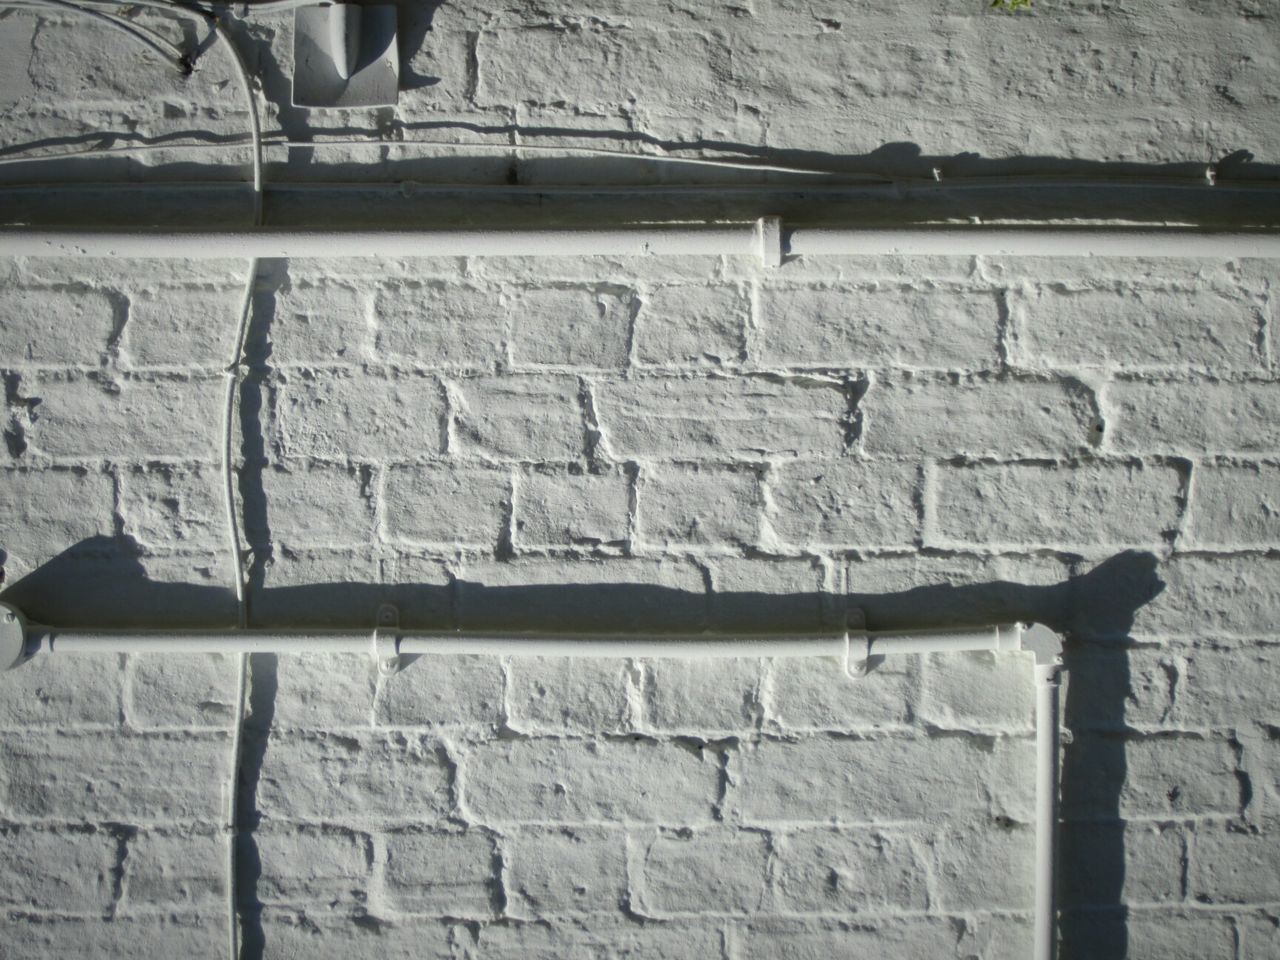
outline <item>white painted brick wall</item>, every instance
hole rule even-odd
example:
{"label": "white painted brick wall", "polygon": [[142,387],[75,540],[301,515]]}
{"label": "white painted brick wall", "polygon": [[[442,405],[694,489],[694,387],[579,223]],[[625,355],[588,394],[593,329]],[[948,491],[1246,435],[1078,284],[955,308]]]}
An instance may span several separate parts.
{"label": "white painted brick wall", "polygon": [[[868,257],[792,263],[770,271],[745,258],[264,261],[253,300],[249,374],[237,416],[255,623],[368,623],[380,601],[397,602],[406,623],[449,629],[801,629],[840,622],[845,602],[865,608],[872,626],[1038,617],[1072,633],[1063,772],[1062,957],[1263,960],[1280,950],[1280,417],[1272,262]],[[423,659],[382,680],[363,656],[254,657],[240,788],[246,811],[236,886],[248,957],[522,958],[1025,958],[1030,940],[1032,685],[1019,657],[895,657],[855,683],[830,663]],[[1280,22],[1263,0],[1041,0],[1033,16],[993,17],[978,0],[695,3],[605,0],[591,5],[421,6],[396,110],[303,111],[289,106],[290,17],[264,14],[235,33],[262,81],[265,127],[299,138],[364,128],[487,142],[575,143],[635,150],[647,138],[755,148],[769,155],[961,168],[1007,157],[1199,165],[1244,148],[1273,164],[1280,146],[1275,90]],[[219,410],[244,264],[21,259],[0,263],[0,371],[4,386],[0,487],[4,597],[55,623],[226,623],[235,617],[221,515]],[[236,658],[113,656],[36,660],[0,681],[0,956],[218,956],[225,950],[226,837]],[[185,80],[65,15],[0,19],[0,114],[7,144],[243,133],[247,120],[226,60],[215,48]],[[488,154],[389,163],[357,148],[269,164],[268,179],[438,177],[474,182],[696,182],[706,171]],[[236,179],[238,154],[193,151],[95,163],[106,179],[181,179],[186,163]]]}

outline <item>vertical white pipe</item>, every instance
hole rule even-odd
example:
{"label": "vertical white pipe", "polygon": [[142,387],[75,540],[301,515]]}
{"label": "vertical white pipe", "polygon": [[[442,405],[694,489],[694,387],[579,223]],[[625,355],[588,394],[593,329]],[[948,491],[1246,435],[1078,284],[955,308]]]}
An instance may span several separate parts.
{"label": "vertical white pipe", "polygon": [[1035,664],[1036,698],[1036,733],[1037,757],[1035,791],[1036,795],[1034,953],[1033,960],[1055,960],[1057,944],[1056,875],[1056,842],[1058,822],[1059,776],[1058,761],[1061,663]]}

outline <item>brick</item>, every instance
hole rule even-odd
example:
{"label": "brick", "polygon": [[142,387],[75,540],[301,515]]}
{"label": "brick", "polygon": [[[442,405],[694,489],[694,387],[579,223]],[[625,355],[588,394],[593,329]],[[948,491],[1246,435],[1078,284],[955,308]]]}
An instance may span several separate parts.
{"label": "brick", "polygon": [[770,455],[838,456],[843,452],[848,408],[843,384],[829,381],[754,377],[734,379],[651,379],[603,382],[596,386],[597,407],[602,429],[615,456],[648,459],[676,459],[689,458],[758,460]]}
{"label": "brick", "polygon": [[758,658],[744,658],[728,660],[653,660],[644,665],[644,714],[646,722],[656,729],[671,731],[741,731],[754,729],[759,724],[762,663]]}
{"label": "brick", "polygon": [[34,35],[29,72],[37,90],[44,95],[70,101],[112,104],[137,97],[139,91],[146,91],[149,99],[182,101],[187,86],[185,77],[165,60],[134,45],[123,46],[134,53],[135,68],[124,67],[114,56],[120,50],[114,44],[97,42],[83,35],[84,19],[76,18],[45,25]]}
{"label": "brick", "polygon": [[1125,726],[1150,728],[1173,727],[1203,730],[1241,728],[1255,722],[1272,722],[1280,726],[1280,705],[1275,702],[1274,691],[1280,680],[1280,647],[1259,645],[1171,644],[1161,648],[1126,651],[1092,650],[1072,657],[1071,674],[1082,679],[1079,708],[1072,725],[1079,729],[1121,729]]}
{"label": "brick", "polygon": [[371,297],[367,289],[337,283],[297,281],[289,283],[276,290],[270,308],[270,325],[268,330],[271,346],[271,364],[283,366],[312,364],[361,363],[372,356],[372,325],[369,315]]}
{"label": "brick", "polygon": [[727,805],[749,821],[872,822],[890,820],[930,819],[957,812],[975,812],[986,810],[986,780],[992,760],[977,743],[964,739],[903,740],[899,739],[859,740],[812,738],[793,742],[767,740],[741,752]]}
{"label": "brick", "polygon": [[440,746],[429,738],[400,734],[326,735],[275,737],[268,746],[257,789],[258,808],[269,819],[302,819],[339,820],[352,810],[359,810],[364,818],[426,822],[445,816],[450,810],[448,762]]}
{"label": "brick", "polygon": [[18,578],[5,593],[6,600],[21,609],[31,620],[69,627],[175,630],[235,622],[236,611],[234,596],[229,587],[229,558],[199,553],[189,555],[139,554],[128,539],[95,536],[50,559],[25,577],[25,558],[10,553],[5,564],[7,576]]}
{"label": "brick", "polygon": [[1210,380],[1169,381],[1137,380],[1111,383],[1105,393],[1109,442],[1116,450],[1153,453],[1167,452],[1177,454],[1266,452],[1280,450],[1280,383],[1233,383]]}
{"label": "brick", "polygon": [[118,654],[79,654],[66,657],[36,656],[16,669],[0,676],[0,725],[8,727],[48,726],[61,728],[81,724],[115,725],[119,723],[123,690],[123,675]]}
{"label": "brick", "polygon": [[357,375],[335,371],[313,377],[295,373],[279,388],[279,415],[271,438],[281,446],[286,455],[322,457],[339,461],[386,457],[389,450],[395,457],[406,459],[442,453],[444,400],[440,384],[434,379],[417,375],[381,376],[370,374]]}
{"label": "brick", "polygon": [[226,531],[223,479],[220,472],[211,466],[196,464],[185,465],[154,463],[129,467],[120,474],[120,512],[124,520],[124,532],[146,548],[225,549]]}
{"label": "brick", "polygon": [[227,937],[225,920],[217,924],[203,918],[176,917],[91,919],[56,918],[50,919],[15,915],[0,921],[0,941],[6,945],[6,960],[33,960],[50,957],[106,957],[127,956],[144,948],[148,955],[183,957],[212,956],[225,949]]}
{"label": "brick", "polygon": [[640,822],[693,823],[709,821],[719,773],[713,759],[681,746],[643,741],[532,741],[501,741],[479,745],[463,760],[465,807],[487,822],[540,822],[585,823],[623,820]]}
{"label": "brick", "polygon": [[[347,628],[362,631],[372,627],[380,603],[391,603],[399,608],[403,625],[415,629],[451,629],[450,583],[439,560],[410,555],[395,555],[380,563],[369,550],[318,549],[294,552],[286,549],[276,552],[267,568],[266,590],[251,591],[252,622],[256,626]],[[393,581],[394,571],[401,571],[403,576]]]}
{"label": "brick", "polygon": [[523,831],[509,836],[503,845],[504,877],[509,913],[528,918],[566,915],[617,914],[628,901],[627,869],[624,833],[615,829],[580,827]]}
{"label": "brick", "polygon": [[126,709],[130,723],[140,728],[198,727],[229,728],[234,723],[239,657],[227,655],[142,654],[130,656],[128,670],[128,694]]}
{"label": "brick", "polygon": [[134,377],[111,383],[96,377],[46,375],[21,382],[25,395],[40,398],[27,439],[32,451],[56,458],[215,458],[221,449],[219,424],[223,398],[223,378],[210,375],[141,379]]}
{"label": "brick", "polygon": [[769,518],[774,533],[781,542],[801,548],[855,549],[882,546],[907,546],[913,544],[918,526],[916,500],[920,483],[918,468],[915,464],[886,461],[840,460],[821,463],[789,463],[774,468],[768,476],[770,509]]}
{"label": "brick", "polygon": [[1194,467],[1186,533],[1189,543],[1212,547],[1261,547],[1280,543],[1280,467],[1273,464],[1251,464],[1236,466],[1199,464]]}
{"label": "brick", "polygon": [[881,831],[834,829],[788,831],[775,839],[773,868],[778,908],[786,913],[813,914],[842,914],[925,909],[929,901],[924,868],[906,835]]}
{"label": "brick", "polygon": [[[736,78],[743,84],[757,84],[781,102],[795,105],[838,102],[852,91],[842,80],[851,79],[858,103],[865,105],[867,114],[879,115],[888,110],[898,114],[912,114],[911,105],[927,101],[936,105],[943,114],[954,117],[972,109],[972,103],[989,98],[986,76],[988,67],[980,52],[984,49],[973,22],[959,17],[938,25],[935,31],[913,29],[907,32],[900,21],[896,31],[874,14],[884,12],[879,4],[860,4],[857,13],[860,28],[875,42],[857,56],[847,47],[847,28],[853,19],[834,7],[826,11],[837,28],[807,22],[803,27],[793,18],[784,18],[773,12],[760,28],[749,32],[751,57],[737,68]],[[809,41],[807,60],[796,71],[785,71],[785,52],[800,34]],[[836,117],[812,117],[834,125]]]}
{"label": "brick", "polygon": [[764,834],[743,831],[712,830],[675,834],[660,834],[648,843],[643,854],[644,909],[661,914],[750,914],[760,909],[764,896],[769,845]]}
{"label": "brick", "polygon": [[700,960],[721,955],[722,934],[718,924],[704,922],[655,924],[630,921],[610,921],[592,918],[592,922],[495,924],[482,925],[477,933],[476,950],[488,960],[562,960],[566,957],[615,957],[627,960],[643,957],[647,960]]}
{"label": "brick", "polygon": [[467,656],[434,656],[420,662],[411,663],[393,676],[381,679],[374,705],[375,722],[384,726],[412,726],[479,725],[495,727],[504,719],[503,702],[504,683],[500,661],[493,657]]}
{"label": "brick", "polygon": [[497,857],[492,837],[482,831],[470,830],[462,833],[429,832],[396,832],[386,836],[385,886],[387,895],[397,911],[405,913],[455,917],[488,917],[494,913],[499,892],[497,873]]}
{"label": "brick", "polygon": [[639,305],[634,290],[612,286],[598,285],[590,287],[565,288],[557,287],[523,290],[514,299],[510,307],[513,318],[513,357],[517,365],[558,365],[595,368],[620,368],[627,363],[633,318]]}
{"label": "brick", "polygon": [[141,831],[129,839],[122,877],[123,898],[129,909],[146,908],[209,910],[225,909],[227,838],[208,832],[178,833],[162,829]]}
{"label": "brick", "polygon": [[[849,560],[845,569],[848,605],[864,610],[870,630],[913,629],[931,625],[954,627],[961,624],[986,624],[1063,616],[1057,608],[1072,568],[1058,559],[1020,555],[989,557],[960,554],[952,556],[913,554],[904,556],[871,556]],[[1134,566],[1149,573],[1150,558],[1125,556],[1125,567]],[[1113,573],[1114,565],[1097,567],[1103,574]]]}
{"label": "brick", "polygon": [[430,543],[446,545],[468,545],[493,550],[504,535],[511,502],[511,478],[505,470],[467,468],[433,465],[391,467],[387,471],[383,497],[384,527],[388,538],[399,543]]}
{"label": "brick", "polygon": [[681,59],[680,110],[720,114],[724,93],[721,83],[729,55],[722,38],[691,32],[658,31],[628,26],[625,30],[606,21],[566,27],[554,21],[542,30],[485,30],[478,35],[476,58],[480,65],[476,91],[477,106],[507,105],[514,90],[537,91],[535,102],[573,104],[586,112],[601,111],[612,116],[632,101],[633,91],[662,89],[668,84],[672,56]]}
{"label": "brick", "polygon": [[509,690],[507,697],[510,713],[508,723],[517,730],[533,733],[556,733],[571,732],[583,734],[618,731],[626,725],[629,716],[628,679],[629,666],[626,662],[610,659],[570,658],[521,658],[512,658],[508,666]]}
{"label": "brick", "polygon": [[905,376],[873,384],[859,404],[863,419],[863,449],[868,455],[1005,457],[1073,455],[1089,448],[1093,437],[1100,435],[1092,398],[1083,388],[1067,382],[1000,380],[965,378],[957,381],[921,376]]}
{"label": "brick", "polygon": [[1131,958],[1137,960],[1235,960],[1237,953],[1233,925],[1230,918],[1200,910],[1146,909],[1129,908],[1123,912],[1104,912],[1093,910],[1076,915],[1068,914],[1061,918],[1061,950],[1064,955],[1104,958]]}
{"label": "brick", "polygon": [[1125,737],[1088,734],[1079,736],[1063,750],[1063,816],[1068,819],[1114,817],[1166,819],[1180,817],[1234,814],[1240,809],[1240,787],[1230,746],[1219,739],[1203,739],[1193,736]]}
{"label": "brick", "polygon": [[62,830],[9,827],[2,834],[6,855],[0,863],[0,877],[3,881],[3,901],[17,909],[54,910],[61,914],[98,914],[108,910],[113,900],[113,876],[117,859],[117,840],[108,830]]}
{"label": "brick", "polygon": [[889,281],[882,284],[850,287],[763,287],[760,292],[761,353],[764,364],[830,369],[836,367],[903,366],[958,370],[992,369],[997,363],[997,333],[1001,304],[994,291],[953,289],[917,289]]}
{"label": "brick", "polygon": [[910,917],[906,918],[870,918],[848,921],[754,918],[733,934],[733,941],[741,956],[776,958],[780,960],[823,960],[869,956],[942,957],[957,953],[965,944],[958,944],[953,921],[948,918]]}
{"label": "brick", "polygon": [[219,819],[225,815],[230,751],[225,737],[193,736],[146,736],[90,733],[4,735],[0,747],[0,805],[9,816],[144,823]]}
{"label": "brick", "polygon": [[643,295],[635,322],[635,356],[639,363],[657,366],[718,367],[735,365],[745,359],[745,331],[750,303],[736,286],[668,286],[655,287]]}
{"label": "brick", "polygon": [[358,921],[345,914],[328,915],[326,911],[299,912],[295,909],[267,909],[261,917],[262,937],[269,946],[268,956],[276,955],[287,958],[306,957],[310,960],[336,960],[373,955],[390,960],[453,960],[452,937],[453,925],[438,921],[397,918],[394,924],[357,914]]}
{"label": "brick", "polygon": [[1217,370],[1250,369],[1258,366],[1255,342],[1261,319],[1258,306],[1245,297],[1201,286],[1152,290],[1122,281],[1104,287],[1079,290],[1057,285],[1037,285],[1010,300],[1017,335],[1015,351],[1021,365],[1075,368],[1117,368],[1172,367]]}
{"label": "brick", "polygon": [[199,366],[221,369],[231,362],[241,310],[244,285],[221,284],[211,287],[185,287],[157,286],[129,292],[126,320],[120,340],[122,359],[135,366]]}
{"label": "brick", "polygon": [[505,358],[507,311],[497,290],[450,282],[392,282],[377,293],[373,310],[377,331],[377,352],[392,360],[409,360],[426,366],[447,369],[489,370]]}
{"label": "brick", "polygon": [[1236,924],[1236,933],[1240,946],[1237,956],[1242,960],[1275,960],[1276,954],[1277,937],[1280,933],[1280,919],[1271,912],[1264,911],[1256,915],[1241,917]]}
{"label": "brick", "polygon": [[1139,606],[1134,617],[1133,633],[1140,636],[1181,637],[1207,637],[1228,635],[1274,637],[1274,626],[1280,616],[1280,559],[1267,556],[1212,557],[1176,556],[1155,571],[1163,587],[1148,603]]}
{"label": "brick", "polygon": [[458,622],[462,628],[472,630],[547,631],[561,633],[601,631],[610,633],[653,630],[700,631],[705,620],[706,599],[702,576],[695,567],[668,559],[645,560],[629,559],[537,560],[476,564],[461,570],[458,585]]}
{"label": "brick", "polygon": [[540,471],[518,474],[515,490],[514,519],[514,540],[517,548],[529,548],[575,546],[587,547],[624,545],[629,533],[630,480],[623,472],[591,473],[552,473]]}
{"label": "brick", "polygon": [[97,290],[26,288],[6,284],[0,291],[0,316],[5,320],[0,326],[0,355],[4,355],[7,364],[68,364],[97,365],[105,354],[116,330],[122,322],[125,309],[122,299]]}
{"label": "brick", "polygon": [[1076,465],[1019,464],[942,468],[937,473],[936,507],[926,522],[926,540],[936,544],[969,544],[997,550],[1001,545],[1051,545],[1060,550],[1076,550],[1087,553],[1119,545],[1161,545],[1176,527],[1180,516],[1181,477],[1175,468],[1140,464],[1087,463]]}
{"label": "brick", "polygon": [[647,545],[661,547],[684,546],[749,546],[758,542],[764,502],[757,473],[751,469],[720,469],[702,466],[672,467],[647,471],[640,482],[638,496],[638,539]]}
{"label": "brick", "polygon": [[253,838],[261,867],[253,893],[263,903],[305,905],[322,901],[331,909],[348,909],[366,901],[372,850],[370,837],[341,829],[285,828],[273,827],[255,831]]}
{"label": "brick", "polygon": [[1030,826],[1010,824],[999,821],[970,821],[938,832],[931,842],[932,873],[936,880],[940,910],[951,912],[979,910],[1007,910],[1030,911],[1033,907],[1035,844],[1034,831]]}
{"label": "brick", "polygon": [[748,633],[838,630],[843,632],[844,614],[842,601],[827,588],[827,571],[822,561],[814,558],[802,559],[714,557],[706,560],[705,567],[711,579],[710,620],[717,630]]}
{"label": "brick", "polygon": [[455,427],[460,451],[488,458],[538,461],[579,460],[585,452],[586,432],[578,399],[579,384],[576,378],[563,376],[476,378],[456,382],[453,388],[458,398]]}
{"label": "brick", "polygon": [[307,547],[353,547],[370,542],[374,528],[374,480],[366,467],[309,465],[305,462],[291,461],[262,470],[262,492],[267,502],[261,530],[257,524],[247,527],[247,537],[254,541],[273,541],[290,548]]}
{"label": "brick", "polygon": [[[379,565],[369,548],[283,547],[270,553],[270,562],[265,564],[263,588],[250,591],[249,597],[253,624],[257,626],[318,627],[371,627],[379,604],[410,594],[410,583],[399,586],[379,583]],[[427,594],[421,601],[430,606],[432,594]]]}
{"label": "brick", "polygon": [[[65,470],[0,470],[0,511],[8,520],[0,539],[12,577],[14,559],[25,563],[30,570],[83,540],[96,536],[110,536],[114,531],[114,494],[111,478],[106,474],[77,469]],[[67,510],[66,504],[75,504],[77,509]]]}
{"label": "brick", "polygon": [[1208,904],[1270,904],[1280,900],[1280,848],[1277,844],[1276,821],[1263,821],[1261,831],[1232,823],[1224,825],[1202,823],[1196,830],[1191,849],[1188,893],[1198,902]]}
{"label": "brick", "polygon": [[338,727],[360,727],[370,725],[377,682],[376,668],[368,654],[331,654],[309,653],[276,657],[274,666],[268,666],[260,657],[252,662],[254,684],[260,682],[271,691],[271,724],[278,730],[299,729],[322,730]]}
{"label": "brick", "polygon": [[[1061,852],[1060,895],[1063,908],[1104,907],[1117,903],[1175,903],[1183,898],[1184,842],[1180,829],[1164,824],[1103,821],[1079,823],[1068,822],[1062,825],[1059,846]],[[1205,825],[1202,829],[1216,829]]]}
{"label": "brick", "polygon": [[416,629],[451,629],[455,627],[454,604],[454,580],[447,566],[438,558],[406,550],[383,560],[380,564],[387,585],[386,595],[400,610],[402,624]]}
{"label": "brick", "polygon": [[1034,726],[1035,694],[1029,656],[1004,653],[970,652],[955,654],[934,654],[925,658],[925,674],[918,715],[924,723],[950,729],[996,729],[1028,733]]}
{"label": "brick", "polygon": [[842,731],[903,725],[913,721],[919,708],[920,666],[918,657],[887,658],[864,676],[848,677],[844,663],[834,659],[791,658],[775,660],[770,667],[762,692],[765,714],[769,721],[785,731]]}

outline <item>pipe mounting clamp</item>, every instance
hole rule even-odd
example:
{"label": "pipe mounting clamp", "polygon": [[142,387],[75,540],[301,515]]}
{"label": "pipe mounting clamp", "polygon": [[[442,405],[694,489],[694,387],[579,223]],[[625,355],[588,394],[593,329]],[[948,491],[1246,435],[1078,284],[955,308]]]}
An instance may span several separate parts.
{"label": "pipe mounting clamp", "polygon": [[0,670],[11,669],[20,665],[26,658],[26,622],[19,610],[7,604],[0,603]]}
{"label": "pipe mounting clamp", "polygon": [[401,664],[399,649],[399,615],[398,608],[391,604],[383,604],[378,609],[377,622],[372,639],[372,652],[380,677],[390,677],[399,671]]}

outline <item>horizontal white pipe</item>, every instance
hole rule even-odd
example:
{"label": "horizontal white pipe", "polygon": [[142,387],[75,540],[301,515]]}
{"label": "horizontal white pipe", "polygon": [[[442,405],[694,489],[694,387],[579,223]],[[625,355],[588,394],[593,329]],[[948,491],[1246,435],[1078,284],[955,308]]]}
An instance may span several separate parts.
{"label": "horizontal white pipe", "polygon": [[[826,657],[862,659],[867,656],[986,650],[1011,651],[1021,650],[1022,626],[1014,624],[954,630],[942,630],[772,635],[633,635],[627,634],[569,635],[440,633],[383,628],[376,633],[380,642],[401,654],[554,657],[720,659],[744,657]],[[369,653],[375,637],[375,631],[234,629],[155,631],[59,628],[30,623],[25,629],[25,645],[33,652],[41,648],[51,653],[237,654],[242,653]]]}
{"label": "horizontal white pipe", "polygon": [[866,634],[867,654],[873,656],[903,653],[985,651],[1012,651],[1021,649],[1021,628],[1015,624],[960,630],[887,631]]}
{"label": "horizontal white pipe", "polygon": [[96,257],[205,259],[226,258],[520,256],[619,256],[760,255],[755,223],[724,226],[683,226],[625,229],[474,230],[341,230],[133,231],[0,230],[0,256]]}
{"label": "horizontal white pipe", "polygon": [[[848,647],[845,634],[782,636],[716,636],[698,635],[657,637],[621,635],[573,636],[436,634],[384,629],[377,636],[393,643],[400,654],[623,658],[631,657],[688,659],[754,657],[843,657]],[[276,653],[370,653],[374,632],[284,632],[232,630],[153,632],[97,630],[66,630],[33,624],[28,627],[28,636],[46,644],[50,653],[114,652],[159,654]]]}
{"label": "horizontal white pipe", "polygon": [[999,256],[1222,258],[1280,258],[1280,234],[1248,231],[1207,232],[1184,228],[1077,228],[1064,225],[1060,227],[956,227],[919,229],[850,229],[798,228],[790,232],[789,253],[801,256],[854,255],[976,255]]}
{"label": "horizontal white pipe", "polygon": [[783,252],[798,256],[921,255],[963,255],[1085,257],[1280,258],[1280,233],[1243,231],[1207,232],[1183,227],[1079,228],[1068,226],[1006,227],[991,226],[879,229],[802,227],[764,230],[775,218],[735,224],[653,226],[615,229],[329,230],[269,229],[204,231],[0,229],[0,256],[104,257],[206,259],[221,258],[497,256],[684,256],[697,255],[764,256],[767,262],[777,262]]}

